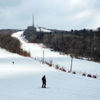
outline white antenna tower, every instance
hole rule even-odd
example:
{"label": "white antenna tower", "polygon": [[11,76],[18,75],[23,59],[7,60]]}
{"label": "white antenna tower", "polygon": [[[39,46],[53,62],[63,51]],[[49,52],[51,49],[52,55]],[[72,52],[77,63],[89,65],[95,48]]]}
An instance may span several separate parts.
{"label": "white antenna tower", "polygon": [[35,27],[34,24],[34,13],[32,17],[33,23],[32,21],[32,26]]}

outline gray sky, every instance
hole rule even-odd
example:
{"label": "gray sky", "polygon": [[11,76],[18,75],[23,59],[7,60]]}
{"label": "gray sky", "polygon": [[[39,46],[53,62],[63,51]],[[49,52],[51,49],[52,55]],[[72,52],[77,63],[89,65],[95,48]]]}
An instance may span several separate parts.
{"label": "gray sky", "polygon": [[17,29],[24,29],[28,26],[32,25],[32,16],[34,12],[35,24],[35,26],[39,26],[47,28],[60,29],[66,30],[77,29],[85,29],[83,28],[90,29],[95,29],[99,27],[100,27],[100,0],[0,0],[0,29],[14,28]]}

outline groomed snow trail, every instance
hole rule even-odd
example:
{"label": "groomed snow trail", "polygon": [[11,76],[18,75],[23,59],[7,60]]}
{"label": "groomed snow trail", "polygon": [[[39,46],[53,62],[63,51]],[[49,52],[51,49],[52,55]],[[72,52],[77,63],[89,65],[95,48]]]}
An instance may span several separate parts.
{"label": "groomed snow trail", "polygon": [[[44,60],[48,62],[53,61],[51,62],[55,65],[59,65],[62,69],[63,66],[67,71],[70,70],[71,60],[70,56],[68,55],[62,55],[58,52],[51,51],[51,50],[47,48],[46,49],[44,45],[35,43],[29,43],[22,39],[21,35],[23,35],[23,31],[19,31],[21,32],[18,32],[12,35],[13,36],[17,38],[21,41],[22,45],[21,47],[25,50],[29,52],[30,52],[32,57],[35,58],[42,60],[43,58],[43,50],[44,52]],[[77,72],[77,70],[80,74],[80,72],[94,75],[99,75],[100,77],[100,63],[98,63],[90,61],[78,59],[75,59],[74,57],[73,61],[73,65],[72,70]],[[42,48],[43,47],[45,48]]]}
{"label": "groomed snow trail", "polygon": [[[100,80],[93,79],[76,75],[64,73],[54,69],[55,68],[48,67],[48,66],[37,61],[32,58],[23,57],[16,54],[10,53],[7,51],[3,49],[0,49],[0,90],[0,100],[99,100],[100,98]],[[41,79],[43,75],[46,75],[47,81],[47,88],[45,89],[41,88],[42,82],[41,84]],[[37,55],[35,56],[40,56],[38,52],[38,51],[42,51],[39,46],[34,44],[30,44],[26,43],[27,44],[22,44],[22,46],[24,45],[28,45],[24,47],[27,49],[32,46],[29,45],[31,45],[35,46],[37,50]],[[30,48],[33,50],[32,52],[34,52],[35,49]],[[14,64],[12,63],[14,60]],[[56,55],[54,52],[53,53]],[[52,54],[51,56],[53,56]],[[41,50],[38,50],[39,49]]]}

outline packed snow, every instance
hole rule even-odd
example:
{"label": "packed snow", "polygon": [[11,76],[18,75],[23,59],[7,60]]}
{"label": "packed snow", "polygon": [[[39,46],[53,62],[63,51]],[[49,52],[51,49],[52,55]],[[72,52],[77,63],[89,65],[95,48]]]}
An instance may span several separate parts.
{"label": "packed snow", "polygon": [[36,31],[39,32],[45,32],[49,33],[52,32],[48,29],[42,28],[43,27],[40,27],[36,28]]}
{"label": "packed snow", "polygon": [[[71,62],[71,57],[68,55],[63,55],[62,53],[62,56],[59,52],[55,52],[47,48],[42,44],[33,43],[29,43],[23,40],[21,36],[23,33],[23,31],[19,32],[12,35],[17,38],[21,41],[22,45],[21,47],[25,50],[26,50],[31,53],[31,57],[36,58],[42,60],[43,60],[43,51],[44,53],[44,61],[51,62],[53,63],[51,64],[55,65],[53,66],[58,65],[62,68],[62,67],[66,69],[68,71],[70,70]],[[100,75],[100,63],[95,62],[91,61],[84,60],[73,58],[72,70],[81,73],[79,72],[84,73],[95,75]]]}
{"label": "packed snow", "polygon": [[[23,40],[20,36],[23,32],[19,32],[14,34],[12,35],[17,38],[21,41],[22,45],[22,48],[30,52],[32,57],[31,58],[27,57],[23,57],[17,54],[14,54],[7,51],[3,49],[0,49],[0,94],[0,100],[99,100],[100,98],[100,84],[99,86],[100,81],[99,79],[95,79],[72,74],[64,72],[57,70],[53,67],[49,67],[49,66],[37,60],[35,60],[35,58],[39,59],[43,59],[43,49],[47,55],[45,53],[45,60],[51,59],[52,57],[54,63],[60,64],[61,61],[62,63],[65,58],[68,63],[68,58],[70,63],[70,57],[66,55],[60,55],[59,52],[54,52],[49,49],[41,47],[43,46],[35,43],[28,43],[24,41]],[[76,61],[77,63],[81,61],[81,67],[83,62],[83,65],[84,63],[87,72],[92,68],[87,68],[94,63],[95,67],[92,67],[96,73],[96,67],[98,68],[97,70],[99,70],[99,63],[92,62],[88,61],[86,61],[86,64],[85,64],[85,60],[82,60],[74,59],[73,67]],[[42,80],[41,79],[43,75],[46,75],[47,83],[47,88],[41,88],[42,84]],[[89,64],[89,66],[85,65]],[[91,69],[90,73],[92,71]],[[58,61],[55,60],[57,59]]]}

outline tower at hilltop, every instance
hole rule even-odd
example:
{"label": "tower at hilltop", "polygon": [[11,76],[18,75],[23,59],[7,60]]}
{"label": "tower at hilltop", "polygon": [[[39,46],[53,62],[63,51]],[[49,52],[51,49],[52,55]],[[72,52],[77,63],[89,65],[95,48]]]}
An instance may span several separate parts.
{"label": "tower at hilltop", "polygon": [[32,27],[35,32],[36,30],[36,28],[34,22],[34,14],[32,17]]}
{"label": "tower at hilltop", "polygon": [[34,22],[34,14],[32,17],[32,26],[35,27]]}

